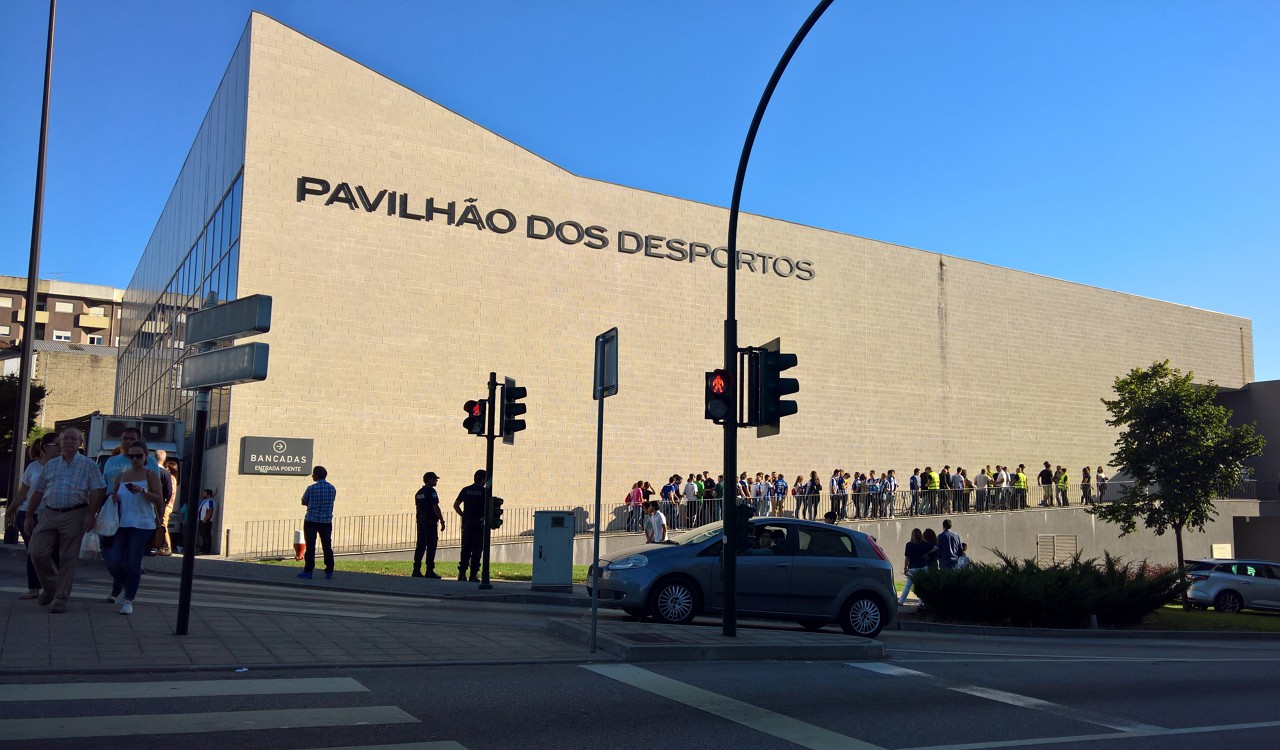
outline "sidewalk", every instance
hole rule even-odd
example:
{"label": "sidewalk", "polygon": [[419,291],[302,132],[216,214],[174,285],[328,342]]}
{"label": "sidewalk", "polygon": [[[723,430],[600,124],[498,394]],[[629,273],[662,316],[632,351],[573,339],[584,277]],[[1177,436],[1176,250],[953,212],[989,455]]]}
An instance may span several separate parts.
{"label": "sidewalk", "polygon": [[[78,585],[64,614],[52,615],[32,600],[16,600],[17,592],[25,590],[22,548],[0,545],[0,624],[0,678],[22,674],[97,673],[298,668],[345,668],[378,665],[417,666],[463,664],[578,663],[608,661],[691,661],[721,659],[884,659],[883,644],[840,634],[767,629],[741,631],[730,641],[715,627],[672,627],[606,618],[598,620],[598,652],[588,651],[588,601],[580,585],[571,595],[531,592],[527,582],[494,581],[492,590],[480,591],[476,583],[337,572],[334,579],[299,580],[295,568],[197,558],[195,597],[201,581],[222,580],[308,590],[411,597],[417,602],[448,599],[500,603],[555,604],[581,607],[582,616],[548,620],[545,630],[505,626],[496,611],[493,623],[449,628],[399,620],[268,612],[231,608],[191,607],[188,636],[176,636],[177,606],[146,600],[147,576],[178,577],[182,558],[145,558],[144,594],[131,617],[119,616],[117,607],[87,593]],[[77,581],[101,580],[107,575],[100,562],[82,562]]]}

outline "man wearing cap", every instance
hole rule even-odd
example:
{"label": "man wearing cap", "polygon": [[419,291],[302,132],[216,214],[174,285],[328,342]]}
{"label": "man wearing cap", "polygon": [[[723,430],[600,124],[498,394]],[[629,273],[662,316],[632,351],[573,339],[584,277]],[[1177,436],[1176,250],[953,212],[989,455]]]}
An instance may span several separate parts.
{"label": "man wearing cap", "polygon": [[[438,544],[437,522],[439,526],[439,531],[443,531],[445,526],[436,489],[438,475],[433,472],[426,472],[423,476],[424,486],[415,494],[417,533],[412,577],[441,578],[434,570],[435,557]],[[427,567],[425,577],[421,567],[425,552]]]}

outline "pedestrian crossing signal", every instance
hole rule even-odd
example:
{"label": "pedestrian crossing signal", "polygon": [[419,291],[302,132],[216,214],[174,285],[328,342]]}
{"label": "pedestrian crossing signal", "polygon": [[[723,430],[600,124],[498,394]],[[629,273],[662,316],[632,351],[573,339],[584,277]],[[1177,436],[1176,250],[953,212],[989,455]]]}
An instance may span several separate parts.
{"label": "pedestrian crossing signal", "polygon": [[471,435],[483,436],[485,433],[485,421],[487,402],[483,400],[469,400],[464,404],[464,408],[468,415],[464,420],[464,427]]}
{"label": "pedestrian crossing signal", "polygon": [[706,372],[705,405],[705,418],[719,424],[723,424],[730,414],[731,408],[731,377],[728,371],[722,369]]}

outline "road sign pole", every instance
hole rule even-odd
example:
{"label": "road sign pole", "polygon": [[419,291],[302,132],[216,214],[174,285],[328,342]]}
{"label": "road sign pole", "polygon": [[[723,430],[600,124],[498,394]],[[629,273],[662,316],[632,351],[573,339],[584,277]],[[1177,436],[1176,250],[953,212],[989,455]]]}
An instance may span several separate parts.
{"label": "road sign pole", "polygon": [[618,329],[615,327],[595,337],[595,353],[593,398],[598,401],[597,443],[593,543],[593,555],[590,568],[592,572],[591,583],[591,625],[589,643],[590,654],[597,651],[597,638],[598,616],[600,543],[602,520],[602,478],[604,403],[606,398],[618,393]]}
{"label": "road sign pole", "polygon": [[183,555],[176,626],[176,634],[183,637],[188,631],[197,538],[198,508],[200,501],[205,443],[208,420],[210,388],[201,388],[196,395],[196,412],[193,437],[193,447],[183,493],[186,506],[183,533]]}
{"label": "road sign pole", "polygon": [[482,565],[482,578],[479,588],[483,590],[491,589],[490,576],[490,552],[491,536],[490,521],[492,515],[494,447],[497,436],[495,429],[496,395],[497,383],[496,372],[491,372],[488,384],[488,405],[486,443],[486,478],[484,500],[484,519]]}

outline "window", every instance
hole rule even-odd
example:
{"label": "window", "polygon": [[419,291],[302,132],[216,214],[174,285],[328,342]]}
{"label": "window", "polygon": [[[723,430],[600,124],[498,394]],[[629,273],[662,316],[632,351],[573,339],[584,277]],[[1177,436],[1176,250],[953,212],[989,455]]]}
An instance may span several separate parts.
{"label": "window", "polygon": [[75,306],[73,302],[59,301],[54,301],[54,313],[74,313]]}
{"label": "window", "polygon": [[0,308],[11,308],[13,305],[13,298],[6,296],[0,296]]}
{"label": "window", "polygon": [[103,341],[104,339],[102,335],[90,334],[87,338],[87,343],[91,345],[103,345]]}
{"label": "window", "polygon": [[0,328],[0,335],[6,336],[11,335],[11,327],[7,325],[2,325]]}
{"label": "window", "polygon": [[96,307],[90,307],[85,310],[86,314],[92,316],[105,317],[106,313],[104,307],[100,306]]}
{"label": "window", "polygon": [[53,341],[61,341],[68,342],[72,341],[72,335],[70,331],[64,331],[55,329],[53,333]]}
{"label": "window", "polygon": [[858,557],[853,549],[851,538],[846,534],[837,530],[813,529],[802,528],[799,533],[800,554],[808,556],[839,557]]}

